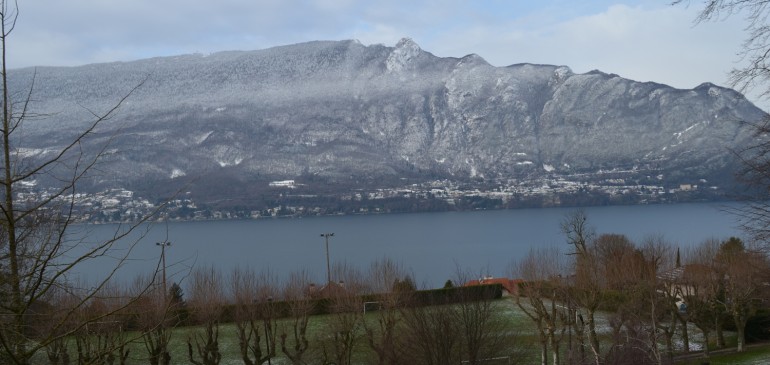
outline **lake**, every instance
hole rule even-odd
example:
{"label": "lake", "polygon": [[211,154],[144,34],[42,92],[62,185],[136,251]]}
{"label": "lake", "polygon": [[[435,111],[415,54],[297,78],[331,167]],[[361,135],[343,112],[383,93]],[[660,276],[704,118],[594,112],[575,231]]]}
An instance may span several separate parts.
{"label": "lake", "polygon": [[[329,240],[329,251],[332,264],[344,261],[365,271],[371,262],[386,257],[393,259],[411,272],[419,286],[435,287],[454,277],[458,266],[468,272],[496,276],[509,276],[510,264],[527,253],[531,247],[556,246],[567,252],[568,247],[560,230],[560,223],[573,208],[547,208],[514,210],[294,218],[224,221],[204,221],[157,223],[148,226],[143,237],[132,233],[133,240],[138,240],[127,261],[118,272],[118,279],[127,282],[139,274],[152,272],[157,266],[161,251],[156,242],[168,240],[173,243],[166,250],[169,281],[180,281],[192,266],[213,265],[228,273],[233,267],[250,267],[258,271],[268,269],[283,279],[292,271],[307,270],[317,282],[324,282],[326,273],[325,243],[321,233],[335,233]],[[735,203],[684,204],[596,207],[583,208],[597,233],[620,233],[638,242],[651,235],[661,235],[667,240],[681,247],[693,246],[709,238],[725,239],[730,236],[742,236],[734,216],[724,211],[724,207],[736,207]],[[85,241],[95,241],[113,235],[118,225],[83,225],[73,231],[73,235],[89,234]],[[103,275],[112,264],[106,260],[94,260],[79,268],[79,272],[92,279]]]}

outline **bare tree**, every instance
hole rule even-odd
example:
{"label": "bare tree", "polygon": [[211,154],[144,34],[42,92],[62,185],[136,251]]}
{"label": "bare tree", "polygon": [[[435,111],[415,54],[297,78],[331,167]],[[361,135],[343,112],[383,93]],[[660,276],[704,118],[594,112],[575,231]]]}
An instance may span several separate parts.
{"label": "bare tree", "polygon": [[173,328],[179,321],[177,303],[169,300],[168,293],[164,293],[160,285],[151,286],[151,290],[145,290],[154,280],[152,276],[136,278],[132,286],[132,297],[136,298],[129,308],[136,318],[136,326],[141,334],[141,339],[147,353],[150,365],[170,365],[171,357],[169,350]]}
{"label": "bare tree", "polygon": [[278,330],[279,334],[281,351],[289,360],[294,365],[302,365],[307,363],[306,359],[308,352],[311,348],[307,332],[311,314],[314,312],[315,306],[311,295],[316,291],[315,285],[312,285],[307,273],[303,271],[291,273],[287,283],[284,285],[283,294],[283,299],[287,304],[289,313],[288,314],[289,318],[282,323]]}
{"label": "bare tree", "polygon": [[401,311],[412,295],[412,291],[401,283],[407,281],[408,277],[404,269],[391,259],[384,258],[373,263],[370,268],[368,281],[372,292],[376,294],[377,301],[373,303],[364,303],[365,309],[368,304],[373,305],[375,310],[374,319],[366,318],[363,323],[365,337],[368,345],[376,353],[378,365],[394,365],[403,363],[402,356],[403,352],[399,340],[399,331],[402,324]]}
{"label": "bare tree", "polygon": [[147,296],[140,299],[137,307],[140,311],[138,315],[139,319],[139,327],[142,332],[142,340],[149,357],[148,358],[151,365],[168,365],[171,361],[171,356],[169,350],[173,329],[169,323],[173,321],[169,315],[169,306],[166,305],[155,296]]}
{"label": "bare tree", "polygon": [[122,365],[126,363],[129,353],[129,349],[127,345],[125,313],[121,311],[127,307],[125,303],[127,296],[115,287],[109,286],[101,290],[89,300],[87,305],[78,309],[79,317],[78,322],[86,324],[74,333],[78,364],[88,364],[111,365],[117,363]]}
{"label": "bare tree", "polygon": [[[561,229],[567,239],[567,243],[573,248],[571,253],[574,257],[574,276],[571,297],[578,306],[585,310],[586,316],[585,323],[587,330],[588,344],[597,365],[601,363],[601,352],[599,339],[596,330],[596,313],[602,303],[602,283],[604,279],[600,270],[599,259],[595,251],[590,247],[595,237],[595,231],[588,223],[588,218],[584,211],[578,210],[567,214],[561,224]],[[582,326],[578,326],[578,336],[583,337]]]}
{"label": "bare tree", "polygon": [[[742,92],[757,91],[760,98],[767,99],[770,95],[770,28],[768,21],[770,14],[770,4],[765,0],[703,0],[701,10],[696,19],[696,23],[722,20],[728,17],[737,16],[743,17],[746,23],[745,30],[746,34],[739,53],[740,66],[729,72],[729,83]],[[740,217],[743,228],[755,242],[765,242],[764,249],[769,249],[767,242],[770,238],[770,199],[770,192],[767,188],[770,184],[770,118],[766,114],[757,116],[755,120],[740,121],[749,125],[753,130],[753,143],[734,152],[744,164],[738,173],[739,178],[751,188],[748,198],[749,203],[745,206],[732,210]],[[673,4],[690,4],[690,0],[674,0]]]}
{"label": "bare tree", "polygon": [[722,318],[723,309],[720,303],[720,298],[724,292],[723,278],[715,266],[717,254],[719,250],[720,242],[715,239],[710,239],[703,242],[687,253],[682,278],[680,285],[685,302],[688,319],[700,330],[703,336],[703,341],[702,345],[704,357],[709,357],[709,342],[711,331],[717,331],[716,327],[722,327],[721,321],[717,322],[716,319]]}
{"label": "bare tree", "polygon": [[[570,303],[574,302],[585,315],[586,334],[583,328],[583,317],[573,323],[580,340],[587,335],[588,347],[593,355],[593,362],[597,364],[627,363],[628,358],[635,358],[638,364],[654,363],[659,364],[670,362],[673,351],[673,337],[681,323],[686,323],[686,318],[680,316],[675,303],[677,295],[675,284],[661,280],[660,273],[669,269],[673,258],[671,246],[661,237],[649,237],[640,248],[623,235],[605,234],[595,237],[592,229],[587,224],[587,218],[583,212],[577,211],[567,215],[561,226],[572,249],[574,273],[570,280],[571,286],[568,297]],[[612,342],[607,350],[602,353],[596,329],[596,312],[600,307],[613,310],[609,320],[609,326],[612,331]],[[667,356],[663,357],[658,347],[661,342],[666,344]],[[683,331],[685,342],[688,335]]]}
{"label": "bare tree", "polygon": [[756,311],[764,296],[763,285],[767,278],[768,264],[765,256],[760,252],[748,250],[740,239],[733,237],[721,244],[720,249],[716,257],[717,263],[724,271],[724,284],[725,294],[724,307],[733,318],[736,327],[739,353],[745,350],[745,328],[748,320]]}
{"label": "bare tree", "polygon": [[[34,76],[27,90],[10,90],[6,57],[9,47],[9,41],[19,15],[16,1],[0,1],[0,53],[2,89],[2,124],[0,128],[0,144],[2,151],[0,182],[2,194],[0,201],[0,265],[2,273],[0,308],[0,362],[12,364],[28,364],[37,352],[90,326],[90,322],[99,322],[109,315],[78,317],[82,322],[72,327],[72,319],[93,301],[131,251],[117,252],[113,249],[116,242],[130,233],[134,226],[121,230],[111,239],[88,246],[82,245],[76,249],[77,242],[72,242],[67,234],[75,217],[75,199],[78,189],[102,158],[106,156],[112,137],[103,142],[90,138],[103,127],[133,91],[128,89],[125,96],[111,107],[102,111],[86,110],[93,118],[65,144],[52,147],[52,152],[34,157],[24,157],[20,135],[26,122],[44,117],[34,112]],[[67,313],[60,313],[50,331],[30,337],[29,311],[44,305],[43,301],[49,292],[71,284],[68,279],[84,262],[103,256],[119,257],[114,270],[83,288],[75,288],[78,300]],[[39,179],[57,182],[46,193],[21,197],[22,185]]]}
{"label": "bare tree", "polygon": [[[413,302],[402,309],[401,344],[404,350],[402,363],[439,364],[463,363],[482,364],[494,358],[509,358],[516,355],[514,329],[506,327],[506,322],[502,317],[500,297],[502,292],[499,286],[489,285],[470,285],[465,287],[449,288],[426,292],[416,295]],[[458,268],[456,282],[470,283],[468,274]]]}
{"label": "bare tree", "polygon": [[[685,351],[689,351],[689,337],[687,329],[687,319],[679,309],[676,302],[682,298],[680,275],[673,277],[663,275],[679,269],[674,267],[673,246],[661,236],[650,236],[642,244],[638,252],[637,259],[629,263],[632,281],[636,281],[636,285],[629,283],[629,287],[634,287],[641,294],[644,313],[648,316],[649,326],[648,337],[643,350],[654,364],[660,364],[671,362],[674,354],[673,337],[679,327],[681,337]],[[663,357],[659,349],[660,337],[658,332],[662,332],[667,356]]]}
{"label": "bare tree", "polygon": [[188,358],[191,363],[197,365],[219,365],[222,356],[219,345],[219,335],[220,323],[224,308],[225,295],[223,291],[223,283],[220,272],[212,267],[196,268],[192,273],[189,293],[190,293],[189,304],[192,312],[192,316],[197,323],[201,324],[202,328],[194,331],[187,340]]}
{"label": "bare tree", "polygon": [[263,364],[276,356],[276,339],[277,325],[274,299],[276,295],[275,288],[269,272],[258,275],[252,270],[248,270],[236,268],[232,272],[230,278],[231,289],[234,297],[234,319],[241,357],[245,365]]}
{"label": "bare tree", "polygon": [[[44,301],[46,305],[35,313],[39,318],[35,322],[35,328],[38,333],[50,333],[55,331],[56,338],[46,346],[46,355],[51,365],[69,365],[72,359],[71,350],[71,341],[74,336],[61,336],[64,334],[69,333],[78,326],[74,318],[67,318],[69,314],[78,302],[77,298],[71,293],[61,289],[53,289],[47,293]],[[42,337],[42,335],[37,335],[34,337]]]}
{"label": "bare tree", "polygon": [[364,292],[365,284],[363,274],[357,269],[343,262],[336,264],[333,268],[333,277],[338,278],[339,283],[329,282],[322,290],[322,296],[329,301],[329,317],[326,323],[326,329],[318,340],[321,347],[324,363],[340,365],[348,365],[352,363],[354,350],[362,336],[363,322],[363,301],[360,295]]}
{"label": "bare tree", "polygon": [[[505,323],[500,316],[499,300],[502,294],[501,288],[493,285],[480,285],[462,288],[454,292],[454,298],[449,297],[455,303],[454,308],[457,314],[459,327],[461,331],[461,357],[470,364],[481,364],[489,359],[512,356],[514,335],[512,330],[505,327]],[[468,283],[471,277],[469,273],[457,267],[456,281]]]}
{"label": "bare tree", "polygon": [[628,357],[637,357],[640,363],[649,363],[649,358],[659,358],[656,345],[650,355],[650,342],[654,342],[657,337],[659,306],[654,278],[655,274],[654,269],[649,269],[647,260],[633,242],[623,235],[617,234],[602,234],[596,238],[588,248],[595,252],[598,276],[605,307],[610,310],[608,323],[612,333],[612,341],[603,357],[606,364],[617,363]]}
{"label": "bare tree", "polygon": [[460,363],[462,359],[460,349],[462,345],[462,333],[457,318],[457,314],[453,306],[441,301],[435,301],[431,303],[423,303],[419,306],[404,309],[403,314],[404,328],[403,332],[405,349],[407,354],[406,363],[433,365],[453,364]]}
{"label": "bare tree", "polygon": [[597,269],[600,273],[601,287],[607,290],[621,290],[634,281],[639,276],[637,272],[629,272],[629,268],[632,268],[634,264],[638,263],[638,253],[636,245],[627,237],[621,234],[600,234],[594,241],[589,243],[588,249],[595,251],[597,262]]}
{"label": "bare tree", "polygon": [[[744,61],[743,66],[733,69],[730,73],[730,83],[743,92],[758,91],[761,98],[767,99],[770,95],[770,27],[767,22],[770,17],[770,4],[765,0],[705,0],[696,21],[700,22],[718,20],[735,15],[743,16],[746,22],[746,34],[739,56]],[[751,188],[749,203],[732,211],[740,217],[743,229],[750,237],[752,242],[758,243],[760,249],[766,252],[770,247],[770,189],[770,117],[766,113],[755,120],[743,121],[753,127],[753,144],[734,152],[743,161],[743,167],[739,172],[739,178]],[[717,272],[724,270],[725,276],[718,275],[724,284],[725,296],[724,306],[734,319],[739,332],[738,349],[743,350],[743,327],[748,313],[752,312],[752,303],[756,294],[756,288],[752,288],[748,281],[762,274],[757,266],[765,266],[760,262],[766,259],[758,253],[752,253],[739,249],[733,251],[724,245],[719,254]],[[723,344],[719,315],[715,313],[716,320],[717,342]],[[731,265],[730,262],[745,261],[745,265]],[[675,0],[674,4],[685,2],[684,0]]]}
{"label": "bare tree", "polygon": [[515,276],[524,280],[515,293],[513,297],[517,305],[536,326],[541,348],[541,364],[548,365],[549,348],[552,358],[552,364],[557,365],[561,363],[560,354],[560,343],[570,323],[569,307],[565,308],[565,303],[559,303],[559,299],[565,299],[566,286],[569,275],[564,257],[556,248],[531,250],[529,254],[518,263]]}
{"label": "bare tree", "polygon": [[[673,260],[671,245],[660,236],[649,236],[639,247],[623,235],[602,235],[596,241],[594,246],[601,258],[600,270],[605,278],[605,296],[612,298],[607,307],[615,307],[609,321],[612,332],[612,343],[605,356],[605,364],[625,364],[628,358],[635,358],[634,364],[662,364],[671,362],[674,350],[673,339],[679,328],[680,320],[675,299],[680,295],[675,280],[670,278]],[[665,343],[666,356],[659,349],[661,343]],[[682,338],[687,342],[683,331]]]}

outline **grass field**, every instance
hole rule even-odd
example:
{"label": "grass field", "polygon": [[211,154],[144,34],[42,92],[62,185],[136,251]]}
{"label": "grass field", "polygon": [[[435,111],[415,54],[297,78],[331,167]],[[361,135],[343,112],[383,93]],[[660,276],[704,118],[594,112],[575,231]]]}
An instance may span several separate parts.
{"label": "grass field", "polygon": [[[522,337],[516,343],[525,343],[529,341],[525,338],[533,335],[531,323],[515,306],[510,299],[504,299],[493,302],[500,316],[498,318],[506,322],[506,328],[511,328],[516,335]],[[333,322],[332,315],[318,315],[310,317],[307,331],[311,348],[305,358],[311,363],[321,357],[318,344],[330,336],[326,335]],[[238,340],[234,323],[219,325],[219,348],[222,355],[221,365],[243,364],[239,351]],[[200,329],[199,327],[181,327],[173,330],[169,350],[173,365],[190,364],[187,352],[187,339]],[[364,338],[359,338],[355,346],[353,355],[354,363],[367,364],[376,363],[376,358],[374,353],[367,345]],[[148,354],[139,337],[129,345],[130,350],[128,364],[148,364]],[[273,365],[290,363],[282,354],[279,346],[276,347],[277,357],[270,360]],[[377,312],[368,312],[363,319],[374,324],[378,318]],[[36,364],[48,364],[44,353],[39,353],[35,360]],[[71,342],[70,354],[72,363],[76,363],[76,350]],[[524,354],[534,356],[537,352],[528,347]],[[138,337],[138,333],[128,333],[127,337]],[[281,320],[277,326],[288,324],[286,320]],[[363,329],[359,327],[359,332],[363,334]]]}
{"label": "grass field", "polygon": [[[520,364],[531,364],[539,362],[539,348],[533,324],[510,299],[500,299],[494,303],[500,313],[499,320],[505,321],[505,327],[510,329],[515,336],[513,352],[517,353]],[[725,364],[748,365],[770,364],[770,345],[750,347],[746,352],[740,354],[730,353],[719,354],[713,351],[709,360],[710,364]],[[221,365],[243,364],[239,354],[238,340],[236,335],[235,326],[231,324],[220,325],[219,347],[222,354]],[[170,349],[173,364],[189,364],[186,340],[199,328],[193,327],[176,328],[172,335]],[[312,346],[324,338],[332,320],[331,315],[320,315],[311,317],[308,328],[308,335]],[[355,348],[354,355],[355,363],[367,364],[374,363],[374,353],[366,345],[365,340],[360,338]],[[148,364],[146,350],[140,340],[131,345],[129,364]],[[706,360],[699,357],[695,357],[678,363],[686,365],[702,365]],[[282,356],[280,349],[277,349],[277,357],[272,359],[271,363],[276,365],[289,363],[287,359]],[[377,319],[377,314],[372,312],[365,315],[365,320],[374,323]],[[43,353],[35,363],[48,364]],[[319,358],[319,353],[311,353],[307,355],[308,360]],[[698,336],[693,328],[690,333],[694,341]],[[602,332],[602,322],[606,322],[606,318],[599,318],[600,330]],[[71,353],[73,363],[76,362],[74,348]],[[561,344],[566,347],[566,337]],[[561,355],[564,360],[566,355]],[[318,351],[318,345],[314,350]]]}

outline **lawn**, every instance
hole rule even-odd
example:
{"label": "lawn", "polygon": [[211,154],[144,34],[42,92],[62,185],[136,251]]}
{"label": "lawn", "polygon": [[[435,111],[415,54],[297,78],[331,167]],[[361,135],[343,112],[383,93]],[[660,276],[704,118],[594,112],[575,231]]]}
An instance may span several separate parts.
{"label": "lawn", "polygon": [[[530,321],[517,309],[510,299],[500,299],[494,303],[501,314],[500,318],[506,320],[506,327],[512,329],[517,335],[517,343],[528,343],[533,333]],[[243,364],[239,352],[238,340],[234,324],[227,323],[219,326],[219,347],[222,354],[221,365]],[[169,348],[173,365],[190,364],[187,353],[187,345],[186,340],[200,328],[196,327],[180,327],[173,331]],[[332,315],[318,315],[310,317],[307,334],[312,348],[319,340],[329,336],[325,335],[333,321]],[[355,347],[354,356],[354,363],[376,363],[374,353],[367,345],[364,338],[359,338]],[[141,340],[140,338],[131,343],[128,364],[148,364],[147,357],[147,352]],[[276,365],[289,363],[281,352],[280,348],[276,348],[277,357],[272,359],[271,363]],[[375,323],[378,318],[377,312],[368,312],[363,318],[370,323]],[[309,361],[318,358],[321,354],[310,352],[314,350],[318,352],[318,345],[310,350],[306,357]],[[45,354],[41,352],[34,363],[47,364]],[[76,363],[76,351],[71,343],[72,348],[70,354],[73,363]],[[289,323],[285,320],[279,323],[279,327]],[[127,336],[138,336],[138,334],[130,333]]]}
{"label": "lawn", "polygon": [[[515,352],[519,354],[523,364],[539,363],[539,347],[532,322],[524,314],[510,299],[499,299],[494,303],[500,314],[500,318],[506,322],[505,327],[510,329],[515,337]],[[745,353],[714,354],[710,360],[710,364],[739,364],[750,365],[770,363],[770,345],[750,347]],[[225,324],[220,326],[219,347],[222,354],[221,365],[243,364],[239,352],[238,342],[234,324]],[[194,327],[185,327],[175,329],[172,335],[170,349],[173,364],[189,364],[186,340],[198,328]],[[308,337],[312,346],[318,343],[318,339],[323,339],[333,319],[331,315],[318,315],[310,318],[308,329]],[[365,343],[365,339],[360,338],[355,348],[354,355],[355,363],[374,363],[374,354]],[[129,364],[147,364],[147,353],[141,340],[131,343],[129,359]],[[283,356],[279,347],[277,357],[271,360],[271,364],[289,364],[288,360]],[[377,312],[368,312],[363,318],[370,323],[375,323],[378,318]],[[694,358],[680,363],[686,365],[699,365],[705,362],[703,358]],[[600,332],[605,332],[607,320],[606,316],[599,316],[598,320]],[[41,353],[36,362],[40,364],[46,364],[45,355]],[[697,341],[697,332],[693,328],[690,332],[693,342]],[[319,354],[308,353],[307,359],[317,358]],[[76,352],[74,348],[70,353],[75,363]],[[562,348],[566,347],[567,339],[565,334],[562,344]],[[566,354],[562,354],[562,359],[566,359]],[[279,326],[287,323],[279,323]]]}

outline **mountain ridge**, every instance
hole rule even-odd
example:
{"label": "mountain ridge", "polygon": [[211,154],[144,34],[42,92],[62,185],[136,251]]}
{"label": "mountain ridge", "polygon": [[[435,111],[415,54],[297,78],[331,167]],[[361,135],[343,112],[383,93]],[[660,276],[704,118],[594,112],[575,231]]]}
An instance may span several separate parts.
{"label": "mountain ridge", "polygon": [[[735,91],[705,82],[692,89],[678,89],[655,82],[637,82],[597,70],[578,75],[566,66],[520,63],[496,68],[474,53],[460,58],[434,56],[406,38],[394,46],[364,45],[356,41],[317,41],[254,51],[232,51],[70,67],[11,69],[11,89],[19,91],[35,78],[35,107],[50,118],[26,123],[22,145],[26,158],[42,157],[69,139],[89,118],[88,109],[105,110],[136,85],[143,83],[121,108],[118,114],[98,129],[90,146],[93,150],[117,133],[105,170],[94,180],[93,189],[119,185],[152,197],[168,193],[156,186],[190,186],[200,200],[249,199],[266,191],[267,182],[277,180],[318,181],[305,185],[312,191],[335,191],[329,187],[338,184],[340,193],[354,188],[391,186],[401,181],[416,182],[445,179],[466,183],[552,179],[611,171],[631,171],[626,178],[636,181],[658,180],[661,185],[675,186],[683,182],[704,180],[727,185],[736,159],[728,151],[751,142],[751,130],[739,121],[757,121],[766,115]],[[260,187],[234,186],[255,183]]]}

